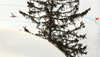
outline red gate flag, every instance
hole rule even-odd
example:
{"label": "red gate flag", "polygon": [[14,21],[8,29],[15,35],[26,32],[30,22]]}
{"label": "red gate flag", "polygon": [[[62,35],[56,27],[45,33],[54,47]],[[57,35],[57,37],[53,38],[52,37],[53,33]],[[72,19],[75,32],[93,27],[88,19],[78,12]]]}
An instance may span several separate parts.
{"label": "red gate flag", "polygon": [[99,18],[95,18],[95,20],[99,20]]}

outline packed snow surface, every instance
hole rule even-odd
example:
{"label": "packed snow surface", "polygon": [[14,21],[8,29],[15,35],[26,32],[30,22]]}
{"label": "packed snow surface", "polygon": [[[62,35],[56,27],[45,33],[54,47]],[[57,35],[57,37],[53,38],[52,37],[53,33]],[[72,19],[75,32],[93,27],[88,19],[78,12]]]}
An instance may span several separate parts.
{"label": "packed snow surface", "polygon": [[2,52],[6,52],[8,55],[9,52],[13,52],[13,53],[22,55],[30,57],[65,57],[65,55],[58,49],[53,45],[46,40],[45,40],[34,35],[32,35],[28,33],[21,31],[14,30],[12,29],[7,29],[3,28],[1,29],[0,30],[0,54],[1,56]]}

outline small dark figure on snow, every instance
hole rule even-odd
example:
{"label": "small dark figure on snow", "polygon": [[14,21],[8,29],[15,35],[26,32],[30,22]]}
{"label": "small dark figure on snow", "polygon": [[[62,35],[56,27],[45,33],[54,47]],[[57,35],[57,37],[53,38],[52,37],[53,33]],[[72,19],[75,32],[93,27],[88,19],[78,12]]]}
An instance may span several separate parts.
{"label": "small dark figure on snow", "polygon": [[12,16],[10,17],[17,17],[12,13],[11,12]]}

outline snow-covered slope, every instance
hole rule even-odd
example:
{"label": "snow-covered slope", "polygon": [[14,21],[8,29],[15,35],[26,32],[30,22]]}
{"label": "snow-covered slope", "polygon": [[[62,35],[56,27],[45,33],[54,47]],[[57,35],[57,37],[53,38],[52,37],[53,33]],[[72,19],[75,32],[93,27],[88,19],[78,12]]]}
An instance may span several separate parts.
{"label": "snow-covered slope", "polygon": [[88,54],[85,56],[82,57],[100,57],[100,33],[99,35],[100,31],[100,20],[96,21],[95,22],[95,18],[100,18],[100,0],[80,0],[80,13],[82,10],[83,12],[85,8],[86,9],[90,7],[91,7],[91,9],[88,14],[83,18],[87,20],[84,20],[86,27],[85,29],[87,29],[83,32],[87,32],[87,40],[84,41],[86,42],[82,42],[87,45],[87,48]]}
{"label": "snow-covered slope", "polygon": [[1,52],[6,52],[4,55],[8,54],[10,51],[16,54],[25,55],[23,56],[32,57],[66,57],[62,52],[53,45],[46,40],[43,39],[38,37],[22,31],[12,30],[14,29],[9,29],[1,28],[3,29],[0,28],[0,56],[2,53]]}

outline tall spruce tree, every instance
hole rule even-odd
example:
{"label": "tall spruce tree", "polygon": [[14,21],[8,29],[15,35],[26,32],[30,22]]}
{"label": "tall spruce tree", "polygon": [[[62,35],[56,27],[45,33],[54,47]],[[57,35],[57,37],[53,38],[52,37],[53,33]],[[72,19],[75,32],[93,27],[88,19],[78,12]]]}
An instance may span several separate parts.
{"label": "tall spruce tree", "polygon": [[[60,49],[66,56],[67,57],[77,57],[80,53],[81,55],[83,54],[87,54],[86,50],[86,46],[83,46],[80,42],[79,44],[79,40],[84,39],[86,38],[86,34],[79,35],[78,32],[80,29],[85,28],[85,26],[83,22],[81,21],[79,24],[81,25],[77,26],[76,25],[76,21],[80,18],[78,17],[82,17],[87,14],[90,9],[90,8],[84,11],[85,12],[78,13],[79,7],[79,0],[29,0],[27,3],[29,8],[29,12],[27,13],[23,13],[25,12],[19,11],[19,12],[28,19],[30,19],[37,24],[37,28],[39,29],[39,33],[35,35],[37,35],[40,36],[45,39],[46,39]],[[71,29],[69,28],[70,24],[72,26],[74,26],[73,29]]]}

